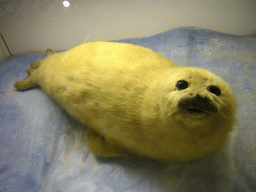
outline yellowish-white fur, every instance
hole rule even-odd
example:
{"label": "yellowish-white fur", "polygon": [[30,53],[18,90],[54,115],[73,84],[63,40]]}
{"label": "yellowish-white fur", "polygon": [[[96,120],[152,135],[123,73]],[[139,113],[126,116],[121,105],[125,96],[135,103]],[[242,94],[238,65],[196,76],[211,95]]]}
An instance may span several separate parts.
{"label": "yellowish-white fur", "polygon": [[[54,54],[51,50],[47,50],[47,55],[44,59],[31,64],[32,69],[28,71],[29,76],[26,80],[16,82],[15,87],[21,89],[38,85],[54,100],[78,121],[90,127],[84,132],[88,147],[95,154],[101,156],[120,156],[132,153],[146,156],[162,160],[179,160],[184,161],[199,158],[219,148],[226,140],[233,126],[236,103],[232,92],[228,86],[221,78],[206,70],[192,67],[179,67],[168,59],[148,49],[138,46],[122,43],[98,42],[93,42],[80,45],[65,52]],[[210,99],[217,108],[217,113],[211,113],[207,115],[196,115],[185,113],[178,107],[178,103],[181,98],[195,94],[199,94]],[[176,85],[178,80],[186,80],[190,86],[183,90],[177,90]],[[222,91],[220,96],[215,95],[206,88],[214,84]]]}

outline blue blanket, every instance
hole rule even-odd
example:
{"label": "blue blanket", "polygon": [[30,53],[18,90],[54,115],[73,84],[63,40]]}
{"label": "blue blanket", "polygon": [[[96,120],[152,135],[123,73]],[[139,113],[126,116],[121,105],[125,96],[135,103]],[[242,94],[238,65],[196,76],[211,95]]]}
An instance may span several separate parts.
{"label": "blue blanket", "polygon": [[24,78],[31,62],[43,58],[44,53],[30,53],[12,56],[0,62],[0,191],[30,192],[41,191],[53,192],[68,191],[107,192],[148,192],[211,191],[256,191],[256,96],[255,92],[256,74],[256,35],[244,36],[236,36],[224,34],[209,30],[197,28],[176,28],[163,33],[147,37],[117,40],[119,42],[126,42],[146,47],[166,56],[180,65],[200,67],[205,68],[219,75],[230,85],[236,96],[239,106],[237,114],[237,122],[234,130],[230,135],[230,141],[219,151],[195,162],[165,164],[147,158],[139,157],[113,158],[98,158],[89,152],[81,135],[84,127],[71,117],[45,94],[39,87],[25,92],[17,92],[13,86],[14,82]]}

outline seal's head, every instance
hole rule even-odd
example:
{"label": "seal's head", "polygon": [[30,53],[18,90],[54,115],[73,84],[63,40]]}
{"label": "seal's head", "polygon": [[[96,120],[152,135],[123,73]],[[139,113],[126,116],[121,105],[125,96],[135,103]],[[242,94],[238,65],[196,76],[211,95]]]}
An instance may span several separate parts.
{"label": "seal's head", "polygon": [[153,95],[162,95],[158,97],[160,114],[159,119],[162,119],[162,126],[158,126],[158,132],[164,132],[158,142],[162,142],[164,147],[168,148],[170,150],[164,155],[174,153],[173,158],[174,157],[180,160],[189,160],[201,157],[217,149],[227,140],[229,131],[230,132],[235,121],[235,116],[236,102],[232,92],[228,85],[219,77],[207,70],[189,67],[179,67],[173,69],[162,76],[161,82],[155,83],[155,86],[159,91]]}
{"label": "seal's head", "polygon": [[[201,69],[199,68],[185,67],[183,68],[177,68],[176,71],[169,82],[172,82],[172,90],[168,94],[168,102],[170,109],[169,111],[177,121],[189,128],[198,129],[202,126],[205,131],[210,131],[211,128],[218,126],[223,123],[229,123],[233,124],[234,120],[234,115],[236,106],[236,102],[232,92],[228,85],[219,77],[207,70]],[[219,117],[214,122],[210,122],[217,117]],[[215,125],[209,126],[209,123],[215,123]],[[227,127],[231,128],[231,124]],[[222,119],[224,121],[219,121]],[[209,127],[204,127],[207,125]]]}

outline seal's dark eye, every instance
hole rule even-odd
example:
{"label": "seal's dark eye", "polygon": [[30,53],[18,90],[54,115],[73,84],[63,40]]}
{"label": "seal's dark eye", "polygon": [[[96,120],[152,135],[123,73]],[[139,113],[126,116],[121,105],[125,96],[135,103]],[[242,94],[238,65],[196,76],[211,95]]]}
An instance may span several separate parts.
{"label": "seal's dark eye", "polygon": [[219,96],[221,93],[220,89],[216,86],[212,85],[211,84],[208,88],[209,91],[217,96]]}
{"label": "seal's dark eye", "polygon": [[184,80],[181,80],[177,82],[176,86],[178,90],[182,90],[187,88],[188,86],[188,82]]}

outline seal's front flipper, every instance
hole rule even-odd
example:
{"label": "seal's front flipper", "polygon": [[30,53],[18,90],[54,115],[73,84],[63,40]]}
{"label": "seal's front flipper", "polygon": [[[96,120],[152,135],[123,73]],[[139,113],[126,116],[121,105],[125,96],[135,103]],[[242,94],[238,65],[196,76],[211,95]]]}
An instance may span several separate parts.
{"label": "seal's front flipper", "polygon": [[89,149],[93,154],[97,156],[108,157],[120,157],[129,155],[129,152],[128,152],[123,148],[115,142],[111,140],[105,138],[99,134],[95,131],[89,128],[88,127],[85,133],[86,144]]}

